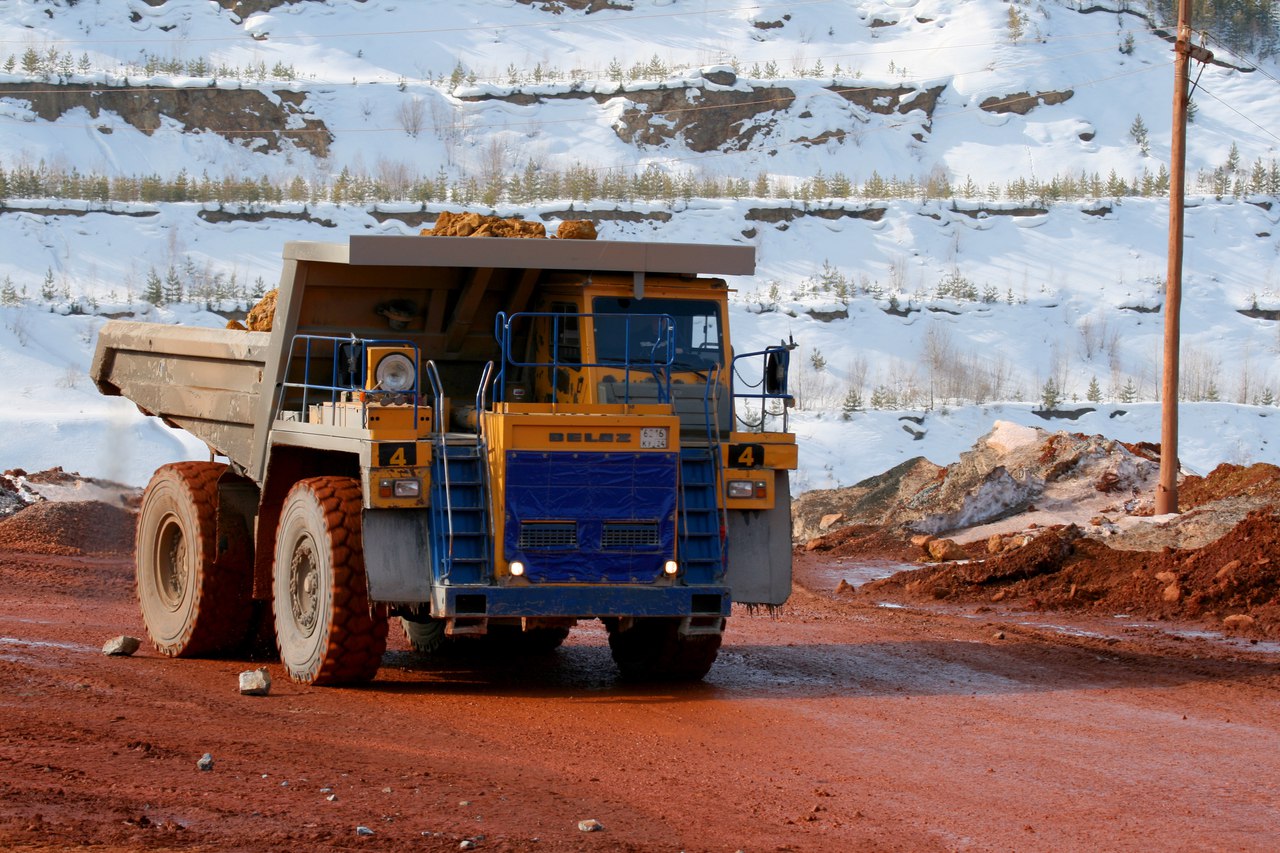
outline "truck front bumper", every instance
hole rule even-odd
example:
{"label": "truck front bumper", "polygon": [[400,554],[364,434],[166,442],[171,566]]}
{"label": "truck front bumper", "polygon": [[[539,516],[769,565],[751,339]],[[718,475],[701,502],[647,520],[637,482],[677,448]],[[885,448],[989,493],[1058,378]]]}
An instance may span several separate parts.
{"label": "truck front bumper", "polygon": [[433,613],[437,618],[464,617],[566,617],[571,618],[729,616],[731,601],[728,588],[721,586],[638,586],[557,584],[517,586],[464,585],[437,586],[432,591]]}

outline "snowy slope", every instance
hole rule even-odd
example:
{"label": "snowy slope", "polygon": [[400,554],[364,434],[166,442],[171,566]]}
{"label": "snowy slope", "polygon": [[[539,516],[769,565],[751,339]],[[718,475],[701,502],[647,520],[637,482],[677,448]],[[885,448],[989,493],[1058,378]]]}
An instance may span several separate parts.
{"label": "snowy slope", "polygon": [[[1008,181],[1080,174],[1154,175],[1168,159],[1172,68],[1170,46],[1137,15],[1027,4],[1017,41],[1009,26],[1009,4],[985,0],[759,3],[651,0],[591,12],[501,0],[457,4],[340,0],[287,3],[241,18],[206,0],[119,4],[0,2],[0,62],[16,57],[0,88],[0,168],[45,164],[110,175],[187,174],[331,182],[338,173],[482,175],[493,168],[517,174],[530,161],[557,171],[579,166],[770,179],[771,189],[839,173],[860,184],[872,175],[999,187],[995,199],[915,200],[754,198],[594,204],[671,218],[601,224],[602,239],[743,242],[757,248],[758,276],[736,281],[734,333],[740,351],[795,337],[803,488],[848,484],[918,454],[947,463],[998,419],[1156,441],[1168,203],[1160,198],[1088,198],[1048,204],[1002,199]],[[298,204],[251,210],[305,217],[211,223],[196,203],[110,204],[10,197],[0,209],[0,281],[14,296],[0,310],[0,384],[16,403],[5,411],[0,467],[55,465],[141,484],[162,461],[205,454],[191,439],[138,416],[130,403],[100,398],[86,377],[98,315],[145,310],[160,321],[222,325],[222,318],[186,304],[158,310],[140,302],[149,272],[174,269],[236,282],[241,294],[275,285],[282,243],[295,239],[342,241],[351,233],[414,233],[415,226],[373,218],[368,205]],[[1275,196],[1196,194],[1188,201],[1182,372],[1189,399],[1212,392],[1226,403],[1185,405],[1181,449],[1185,464],[1202,471],[1220,462],[1280,461],[1268,440],[1274,406],[1253,406],[1280,396],[1280,324],[1253,311],[1279,310],[1280,206]],[[75,57],[68,80],[122,87],[237,88],[296,93],[334,135],[324,158],[288,144],[276,151],[184,129],[167,118],[149,136],[116,114],[79,108],[47,121],[16,90],[57,87],[20,67],[27,50]],[[1223,166],[1234,143],[1243,167],[1275,160],[1280,97],[1275,62],[1252,63],[1213,44],[1226,66],[1208,67],[1201,76],[1188,159],[1193,174]],[[622,140],[615,126],[640,93],[688,85],[691,109],[712,89],[794,95],[743,146],[697,152],[681,141],[646,146]],[[838,89],[941,90],[934,109],[879,112],[851,103]],[[1046,422],[1030,412],[1050,378],[1058,384],[1065,408],[1079,408],[1095,379],[1104,402],[1077,421]],[[878,388],[907,397],[906,410],[840,414],[850,387],[867,403]],[[1071,93],[1020,115],[982,110],[983,101],[1026,93]],[[207,61],[234,73],[197,77],[147,69],[148,57]],[[569,208],[565,199],[499,209],[557,221]],[[956,389],[957,375],[990,379],[982,401]],[[938,292],[957,277],[972,285],[977,300]],[[1139,113],[1150,132],[1146,154],[1129,133]],[[902,415],[926,416],[919,441],[902,429]],[[424,127],[410,136],[401,117],[416,102]],[[662,68],[615,81],[613,64]],[[825,269],[847,282],[847,295],[820,284]],[[731,69],[736,79],[718,87],[701,76]],[[400,201],[379,208],[421,215],[420,205]],[[1127,385],[1138,403],[1117,402]]]}

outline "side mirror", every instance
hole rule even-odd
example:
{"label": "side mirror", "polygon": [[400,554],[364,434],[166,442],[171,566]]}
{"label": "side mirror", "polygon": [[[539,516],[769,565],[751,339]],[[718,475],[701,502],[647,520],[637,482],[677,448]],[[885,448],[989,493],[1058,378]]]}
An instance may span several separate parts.
{"label": "side mirror", "polygon": [[770,349],[766,355],[764,377],[764,386],[765,392],[772,395],[786,393],[789,353],[784,349]]}

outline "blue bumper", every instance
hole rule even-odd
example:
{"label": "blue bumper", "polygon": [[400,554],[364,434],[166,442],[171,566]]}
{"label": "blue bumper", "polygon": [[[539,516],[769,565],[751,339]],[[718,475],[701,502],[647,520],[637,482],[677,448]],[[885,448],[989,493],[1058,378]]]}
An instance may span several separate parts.
{"label": "blue bumper", "polygon": [[731,602],[729,588],[722,586],[677,586],[647,587],[600,585],[558,585],[527,585],[513,586],[457,585],[437,587],[433,590],[434,612],[437,617],[559,617],[582,618],[615,617],[679,617],[695,615],[729,616]]}

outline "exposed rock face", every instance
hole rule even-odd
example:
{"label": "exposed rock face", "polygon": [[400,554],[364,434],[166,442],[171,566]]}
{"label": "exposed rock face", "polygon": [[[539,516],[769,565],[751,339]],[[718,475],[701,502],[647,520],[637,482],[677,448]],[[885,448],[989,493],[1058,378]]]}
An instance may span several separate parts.
{"label": "exposed rock face", "polygon": [[1037,106],[1044,105],[1054,105],[1062,103],[1070,99],[1074,94],[1073,90],[1056,91],[1038,92],[1034,94],[1026,92],[1020,92],[1002,96],[994,96],[984,99],[979,105],[982,110],[996,114],[1015,113],[1019,115],[1025,115]]}
{"label": "exposed rock face", "polygon": [[992,430],[952,465],[942,468],[920,457],[846,489],[811,492],[800,496],[794,504],[793,536],[802,541],[822,534],[821,519],[833,513],[844,513],[840,525],[899,525],[913,531],[931,535],[989,524],[1012,515],[1033,510],[1047,517],[1041,523],[1055,523],[1054,513],[1100,512],[1105,508],[1125,512],[1137,509],[1138,495],[1152,494],[1159,463],[1135,454],[1129,447],[1104,437],[1056,432],[997,421]]}
{"label": "exposed rock face", "polygon": [[160,127],[162,118],[169,118],[183,125],[185,130],[215,132],[234,142],[259,151],[278,151],[286,144],[304,149],[319,157],[326,156],[333,137],[321,120],[306,117],[305,93],[280,90],[269,93],[257,89],[187,88],[130,85],[118,87],[69,83],[40,87],[34,93],[28,84],[0,84],[0,98],[12,98],[27,102],[35,113],[47,121],[54,121],[69,111],[81,107],[95,120],[103,112],[115,113],[124,121],[149,136]]}
{"label": "exposed rock face", "polygon": [[789,109],[795,101],[794,91],[784,87],[755,87],[745,91],[733,90],[678,88],[631,91],[624,96],[629,103],[614,126],[619,138],[631,144],[659,146],[679,138],[691,150],[696,152],[745,150],[756,136],[771,129],[776,121],[774,114]]}
{"label": "exposed rock face", "polygon": [[[694,152],[745,150],[756,137],[775,128],[779,114],[792,108],[796,102],[795,90],[780,86],[758,86],[727,89],[720,86],[739,86],[743,82],[730,72],[716,70],[703,75],[706,85],[680,85],[650,89],[622,89],[610,94],[579,92],[544,94],[518,92],[502,95],[479,95],[462,98],[469,101],[499,100],[523,106],[558,99],[592,99],[601,104],[622,97],[627,103],[613,128],[620,139],[632,145],[659,146],[678,140]],[[826,87],[827,97],[836,96],[871,113],[882,115],[904,115],[919,110],[930,120],[945,86],[923,89],[907,85],[880,87],[859,85]],[[817,145],[832,139],[843,142],[849,132],[843,127],[826,129],[815,136],[786,141]]]}
{"label": "exposed rock face", "polygon": [[885,115],[902,114],[921,109],[931,119],[945,87],[941,85],[924,89],[904,84],[896,87],[847,86],[833,87],[829,89],[850,102],[862,107],[870,112]]}
{"label": "exposed rock face", "polygon": [[[851,487],[832,490],[814,490],[800,495],[793,504],[793,537],[800,542],[820,535],[834,528],[855,525],[878,525],[892,523],[894,510],[904,501],[943,475],[946,469],[920,456],[906,461],[884,473],[862,481]],[[822,519],[839,514],[841,520],[822,528]]]}

